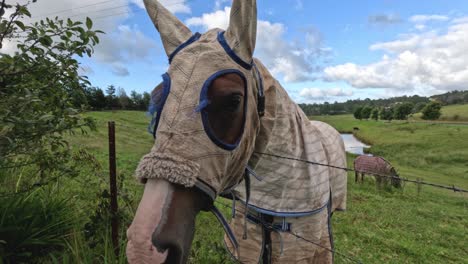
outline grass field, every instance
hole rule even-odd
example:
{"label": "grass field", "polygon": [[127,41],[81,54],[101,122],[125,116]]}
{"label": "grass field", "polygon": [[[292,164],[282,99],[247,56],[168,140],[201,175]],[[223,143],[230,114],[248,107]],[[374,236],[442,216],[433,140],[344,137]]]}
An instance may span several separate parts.
{"label": "grass field", "polygon": [[[415,185],[407,184],[403,190],[384,190],[376,188],[374,180],[368,177],[363,184],[354,184],[354,175],[350,173],[348,177],[348,208],[346,212],[335,213],[332,220],[336,251],[365,263],[465,263],[468,255],[466,229],[468,225],[468,196],[424,186],[419,194]],[[124,232],[130,223],[141,196],[143,188],[132,176],[141,156],[148,152],[152,145],[152,137],[146,130],[149,120],[143,112],[119,111],[115,112],[92,112],[85,114],[97,120],[97,131],[84,135],[77,135],[68,137],[75,149],[83,148],[95,155],[102,168],[94,174],[92,170],[83,172],[83,178],[80,184],[73,182],[63,182],[61,194],[73,200],[78,220],[73,234],[68,236],[69,248],[55,257],[62,261],[52,263],[126,263],[123,249],[120,258],[113,258],[108,231],[100,230],[93,235],[101,239],[97,246],[91,247],[85,238],[83,226],[101,207],[99,193],[106,188],[108,167],[107,136],[107,121],[112,120],[116,122],[117,169],[120,184],[119,203],[121,210],[121,246],[126,244]],[[370,121],[358,121],[347,115],[341,116],[313,117],[331,124],[339,130],[345,132],[352,132],[354,127],[360,127],[355,136],[372,145],[371,152],[386,157],[397,169],[403,177],[414,178],[419,177],[428,181],[468,188],[468,126],[454,126],[419,124],[389,123]],[[190,263],[231,263],[222,243],[223,231],[214,216],[203,212],[197,219],[196,233]],[[346,258],[335,254],[336,263],[353,263]],[[348,154],[348,164],[352,164],[353,156]],[[228,217],[229,210],[220,207]]]}
{"label": "grass field", "polygon": [[[391,192],[378,191],[371,183],[357,186],[349,176],[348,192],[348,211],[343,214],[336,214],[334,219],[335,235],[337,248],[362,259],[366,263],[466,263],[468,242],[466,234],[468,210],[466,206],[468,198],[462,194],[428,187],[423,187],[419,195],[415,186],[407,183],[403,191],[398,190]],[[360,128],[353,133],[363,141],[372,145],[369,152],[385,157],[396,167],[401,176],[412,179],[421,178],[427,181],[450,185],[454,184],[459,187],[468,189],[468,126],[459,126],[401,123],[388,123],[372,121],[357,121],[350,114],[340,116],[320,116],[311,118],[329,123],[342,132],[353,132],[354,127]],[[349,154],[349,165],[353,157]]]}

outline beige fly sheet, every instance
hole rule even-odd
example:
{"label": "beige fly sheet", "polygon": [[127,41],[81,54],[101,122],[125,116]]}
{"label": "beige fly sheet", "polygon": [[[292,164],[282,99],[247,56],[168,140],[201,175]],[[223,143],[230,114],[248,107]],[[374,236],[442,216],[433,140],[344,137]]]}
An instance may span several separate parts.
{"label": "beige fly sheet", "polygon": [[[261,118],[260,131],[255,144],[255,151],[248,163],[260,179],[252,178],[249,205],[251,216],[248,220],[247,240],[239,239],[239,258],[242,263],[258,263],[262,256],[263,230],[256,219],[266,214],[275,217],[271,222],[280,231],[271,233],[273,250],[272,263],[331,263],[332,256],[331,252],[295,236],[290,232],[332,250],[330,218],[332,211],[346,209],[347,174],[343,170],[264,155],[257,153],[268,153],[342,167],[347,167],[343,141],[338,132],[327,124],[317,121],[310,121],[300,108],[291,100],[285,90],[260,62],[255,61],[261,75],[266,101],[265,115]],[[237,237],[242,237],[244,216],[242,213],[236,213],[231,223],[232,228]],[[244,187],[240,184],[235,190],[235,194],[241,201],[245,201],[246,196]],[[237,211],[245,210],[242,204]],[[231,254],[236,255],[231,246]]]}

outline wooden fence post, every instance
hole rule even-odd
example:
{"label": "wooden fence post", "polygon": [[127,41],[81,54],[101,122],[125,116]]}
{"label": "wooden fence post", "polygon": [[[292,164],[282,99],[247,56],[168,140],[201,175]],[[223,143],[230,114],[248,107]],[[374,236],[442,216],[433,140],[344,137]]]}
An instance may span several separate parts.
{"label": "wooden fence post", "polygon": [[115,121],[109,121],[108,124],[109,153],[110,190],[110,194],[111,228],[111,232],[112,242],[114,249],[115,256],[119,256],[119,243],[118,239],[119,229],[118,206],[117,199],[117,191],[116,168],[116,162],[115,139]]}

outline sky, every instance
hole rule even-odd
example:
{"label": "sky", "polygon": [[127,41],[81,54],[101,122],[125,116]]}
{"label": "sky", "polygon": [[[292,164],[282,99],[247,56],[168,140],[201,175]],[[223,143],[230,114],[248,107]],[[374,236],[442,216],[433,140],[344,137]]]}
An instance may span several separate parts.
{"label": "sky", "polygon": [[[275,1],[257,0],[258,14],[257,44],[254,56],[260,59],[280,82],[295,102],[302,103],[317,103],[369,98],[373,99],[415,94],[425,96],[456,90],[468,89],[468,5],[466,0],[428,0],[424,1],[392,0],[329,0],[325,1],[289,0]],[[95,28],[106,32],[92,57],[80,59],[81,73],[87,76],[93,85],[104,89],[111,84],[122,87],[128,94],[133,90],[140,92],[150,92],[161,80],[161,75],[168,69],[168,61],[158,33],[146,13],[142,0],[39,0],[30,6],[33,22],[48,16],[70,17],[76,20],[82,20],[87,16],[93,19]],[[194,32],[202,33],[214,27],[225,28],[228,24],[231,0],[159,0]],[[10,42],[0,52],[12,52],[15,44]]]}

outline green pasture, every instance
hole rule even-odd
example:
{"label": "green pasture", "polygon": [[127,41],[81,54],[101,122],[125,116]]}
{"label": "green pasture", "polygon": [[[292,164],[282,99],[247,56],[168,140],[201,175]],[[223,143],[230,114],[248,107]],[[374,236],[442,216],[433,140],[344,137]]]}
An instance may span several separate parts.
{"label": "green pasture", "polygon": [[[466,234],[468,210],[468,196],[426,186],[421,187],[420,193],[414,184],[407,183],[403,190],[384,191],[377,189],[370,178],[364,185],[354,184],[354,175],[350,173],[348,184],[348,211],[344,213],[336,213],[334,217],[335,237],[337,249],[360,258],[366,263],[465,263],[467,254],[466,246],[468,242]],[[341,132],[352,133],[361,140],[373,146],[368,150],[375,155],[383,156],[393,164],[402,177],[413,179],[419,178],[425,181],[454,186],[468,189],[468,126],[458,125],[430,124],[399,122],[365,121],[356,120],[350,115],[339,115],[337,116],[315,116],[310,118],[329,123]],[[352,166],[353,155],[348,155],[348,165]]]}

